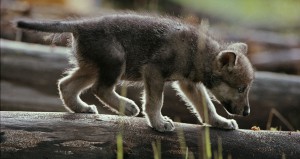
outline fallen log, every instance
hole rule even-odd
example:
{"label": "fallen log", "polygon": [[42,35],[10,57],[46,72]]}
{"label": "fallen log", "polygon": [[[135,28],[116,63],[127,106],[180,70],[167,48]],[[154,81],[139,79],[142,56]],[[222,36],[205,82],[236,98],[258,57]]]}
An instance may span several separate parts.
{"label": "fallen log", "polygon": [[[58,99],[58,93],[56,83],[65,69],[69,68],[67,58],[69,49],[62,47],[53,47],[1,40],[1,84],[5,81],[26,87],[29,89],[33,88],[45,95]],[[300,77],[288,75],[260,72],[256,72],[256,79],[250,93],[250,103],[252,107],[251,114],[249,117],[243,118],[238,118],[240,127],[245,128],[249,128],[254,125],[265,127],[271,107],[277,109],[291,124],[296,129],[300,129],[300,119],[298,115],[300,112]],[[171,117],[171,118],[180,117],[182,122],[197,123],[197,119],[189,112],[169,85],[165,90],[165,101],[163,109],[163,113]],[[132,87],[128,87],[128,97],[134,100],[140,106],[140,96],[141,88]],[[14,105],[17,107],[21,103],[13,104],[16,101],[2,95],[1,100],[1,110],[11,110],[8,105]],[[89,103],[94,103],[97,105],[101,105],[101,103],[93,97],[89,91],[82,96]],[[280,121],[274,120],[274,127],[282,125]],[[38,104],[35,111],[46,111]],[[226,115],[225,111],[219,106],[218,110],[222,115]],[[6,90],[1,89],[1,94],[9,93],[12,89]],[[31,107],[33,107],[33,103],[22,103]],[[32,99],[33,101],[40,98],[32,95]],[[108,113],[108,111],[103,108],[100,112]],[[61,103],[52,107],[61,107]],[[288,130],[284,125],[281,129]],[[19,97],[18,98],[22,96],[22,94],[18,92]],[[18,110],[17,108],[12,110]]]}
{"label": "fallen log", "polygon": [[[158,150],[157,154],[161,154],[161,158],[170,159],[182,158],[188,150],[190,156],[197,158],[204,158],[205,151],[205,139],[206,127],[198,125],[175,123],[176,131],[168,133],[159,133],[147,126],[145,118],[126,117],[107,115],[98,115],[86,114],[25,112],[1,112],[1,158],[27,159],[36,158],[53,158],[57,159],[64,158],[87,158],[91,159],[96,158],[116,158],[121,151],[118,147],[123,146],[122,151],[125,158],[154,158],[154,149]],[[224,130],[213,128],[209,128],[209,135],[210,143],[207,148],[217,158],[216,154],[222,154],[223,158],[227,157],[248,159],[257,158],[270,158],[275,159],[284,158],[295,159],[300,156],[300,132],[264,131],[242,130]],[[117,136],[122,132],[120,136],[122,140],[119,140],[121,144],[117,144]],[[218,152],[218,148],[222,148],[222,152]]]}
{"label": "fallen log", "polygon": [[252,62],[253,65],[259,70],[264,70],[274,72],[280,72],[278,71],[289,73],[296,73],[300,74],[300,49],[292,49],[288,50],[284,50],[269,52],[262,52],[255,54],[251,54],[249,58]]}
{"label": "fallen log", "polygon": [[16,81],[26,85],[30,85],[37,89],[41,88],[49,93],[55,94],[57,92],[56,88],[56,84],[57,80],[61,75],[63,71],[68,68],[68,62],[67,58],[69,49],[64,47],[52,47],[33,44],[29,44],[20,42],[15,42],[1,39],[1,79]]}
{"label": "fallen log", "polygon": [[1,80],[0,84],[1,92],[1,110],[20,111],[22,110],[31,111],[56,112],[59,111],[61,112],[66,110],[65,109],[62,105],[61,100],[56,96],[46,94],[35,89],[34,88],[23,85],[18,85],[18,84],[7,81]]}
{"label": "fallen log", "polygon": [[[275,109],[283,115],[293,125],[294,129],[300,129],[300,119],[298,114],[300,114],[300,76],[293,76],[289,75],[266,72],[256,72],[255,76],[256,76],[249,95],[249,100],[251,107],[251,115],[247,117],[237,119],[245,122],[251,120],[251,124],[262,126],[267,125],[269,113],[270,113],[271,109]],[[286,130],[283,125],[275,122],[272,127],[281,127]]]}
{"label": "fallen log", "polygon": [[241,41],[247,41],[251,43],[254,43],[267,46],[271,46],[274,48],[288,49],[289,48],[295,48],[299,47],[300,41],[299,37],[293,36],[285,36],[275,32],[276,31],[267,31],[256,29],[258,30],[241,28],[231,27],[226,28],[228,29],[222,28],[222,32],[219,33],[224,35],[224,31],[226,33],[225,38],[226,40]]}

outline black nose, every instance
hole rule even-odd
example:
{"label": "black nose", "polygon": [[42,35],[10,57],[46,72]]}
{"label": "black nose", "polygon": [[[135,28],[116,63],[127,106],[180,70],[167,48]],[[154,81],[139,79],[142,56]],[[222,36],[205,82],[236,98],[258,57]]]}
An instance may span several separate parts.
{"label": "black nose", "polygon": [[243,116],[248,116],[250,114],[250,110],[249,106],[246,106],[244,107]]}

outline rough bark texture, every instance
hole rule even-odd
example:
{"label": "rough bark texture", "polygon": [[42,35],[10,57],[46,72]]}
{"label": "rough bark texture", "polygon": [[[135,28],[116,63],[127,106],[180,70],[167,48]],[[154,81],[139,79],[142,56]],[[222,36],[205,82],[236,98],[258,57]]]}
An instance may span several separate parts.
{"label": "rough bark texture", "polygon": [[[161,144],[161,154],[164,159],[170,158],[171,159],[181,158],[185,151],[182,153],[179,141],[182,141],[183,136],[189,151],[193,154],[195,158],[203,158],[203,151],[205,131],[205,127],[198,125],[175,123],[176,131],[168,133],[160,133],[153,130],[147,126],[145,119],[141,118],[103,115],[57,113],[7,112],[1,112],[1,158],[12,158],[16,159],[21,158],[25,159],[40,158],[53,158],[57,159],[64,158],[116,158],[117,149],[116,138],[117,133],[122,131],[122,141],[124,154],[124,158],[153,158],[153,150],[152,143],[159,141]],[[218,147],[218,137],[221,141],[223,158],[227,158],[230,154],[234,159],[238,158],[242,159],[265,158],[280,159],[284,156],[289,159],[298,158],[300,155],[300,132],[285,132],[242,130],[225,130],[209,128],[209,132],[212,152],[217,151]],[[179,132],[183,132],[184,135],[179,135]]]}
{"label": "rough bark texture", "polygon": [[[61,78],[63,71],[70,67],[67,58],[69,49],[62,47],[53,47],[1,40],[1,110],[15,110],[38,111],[65,111],[59,98],[58,99],[57,80]],[[300,129],[300,120],[299,116],[300,112],[300,77],[288,75],[261,72],[257,72],[255,81],[251,90],[250,94],[251,116],[243,118],[237,118],[240,127],[245,128],[249,128],[254,125],[264,128],[268,119],[269,111],[273,108],[277,109],[296,129]],[[163,110],[163,114],[173,118],[177,116],[184,122],[193,123],[197,123],[197,119],[189,112],[177,96],[170,86],[166,86],[165,91],[165,100]],[[83,95],[85,101],[98,105],[99,112],[104,113],[112,113],[100,105],[103,105],[88,92]],[[140,93],[143,88],[128,87],[128,97],[132,99],[140,106]],[[272,126],[277,127],[281,126],[283,130],[289,130],[275,117]],[[223,115],[226,115],[221,106],[217,106],[218,111]]]}

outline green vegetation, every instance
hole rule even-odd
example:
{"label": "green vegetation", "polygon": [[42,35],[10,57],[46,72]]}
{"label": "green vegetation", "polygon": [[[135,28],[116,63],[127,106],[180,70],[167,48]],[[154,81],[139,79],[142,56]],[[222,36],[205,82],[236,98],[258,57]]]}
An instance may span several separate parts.
{"label": "green vegetation", "polygon": [[236,23],[242,23],[250,25],[267,26],[292,27],[300,24],[300,17],[299,19],[300,11],[299,7],[300,5],[300,1],[294,0],[242,0],[223,0],[225,1],[217,0],[209,0],[211,1],[203,0],[172,0],[186,7],[191,8],[200,12],[209,14],[209,15],[233,21]]}
{"label": "green vegetation", "polygon": [[[204,144],[203,149],[204,147],[203,153],[204,151],[203,158],[206,159],[211,159],[212,157],[211,144],[210,139],[209,126],[208,128],[206,125],[205,130],[203,137],[204,137],[203,142],[204,140],[203,146]],[[203,101],[202,103],[204,111],[204,123],[209,123],[208,113],[206,100],[204,95],[202,95],[202,101]],[[201,94],[205,94],[203,91]]]}
{"label": "green vegetation", "polygon": [[215,154],[215,156],[214,154],[215,158],[219,159],[223,159],[222,152],[223,151],[222,148],[222,141],[220,137],[218,137],[218,150]]}
{"label": "green vegetation", "polygon": [[[120,101],[120,102],[119,106],[120,104],[119,111],[120,115],[124,115],[125,111],[125,101]],[[120,95],[124,97],[127,97],[127,87],[126,86],[122,86],[121,89]]]}
{"label": "green vegetation", "polygon": [[[178,139],[179,140],[180,148],[182,154],[182,158],[185,159],[194,159],[194,154],[190,151],[189,150],[189,149],[186,144],[186,141],[184,135],[183,129],[180,127],[178,127],[177,129],[176,127]],[[176,119],[177,122],[180,122],[179,119]]]}
{"label": "green vegetation", "polygon": [[117,144],[117,159],[123,159],[123,141],[122,134],[120,131],[117,135],[116,139],[117,141],[116,140]]}
{"label": "green vegetation", "polygon": [[[117,159],[123,159],[124,154],[123,149],[123,128],[124,126],[123,121],[120,121],[119,126],[121,127],[121,131],[117,134],[116,138],[117,148]],[[120,101],[120,102],[119,106],[120,104],[119,111],[120,115],[124,115],[125,111],[125,103],[124,101]],[[120,95],[124,97],[128,96],[127,95],[127,88],[126,86],[122,86],[121,88],[121,92]]]}
{"label": "green vegetation", "polygon": [[161,159],[161,143],[158,139],[155,143],[153,140],[152,145],[154,155],[154,159]]}

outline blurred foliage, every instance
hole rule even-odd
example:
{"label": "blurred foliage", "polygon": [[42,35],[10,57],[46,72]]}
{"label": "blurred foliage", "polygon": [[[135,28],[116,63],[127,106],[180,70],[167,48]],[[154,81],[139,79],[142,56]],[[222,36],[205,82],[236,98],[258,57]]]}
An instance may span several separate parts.
{"label": "blurred foliage", "polygon": [[155,0],[102,0],[103,6],[110,8],[126,10],[146,10],[155,11],[158,9],[159,5],[158,3],[163,1]]}
{"label": "blurred foliage", "polygon": [[292,27],[299,27],[300,23],[300,17],[299,19],[300,11],[300,0],[171,0],[186,7],[217,17],[219,17],[236,22],[243,24],[250,25],[262,26],[275,27],[283,27],[287,28]]}

